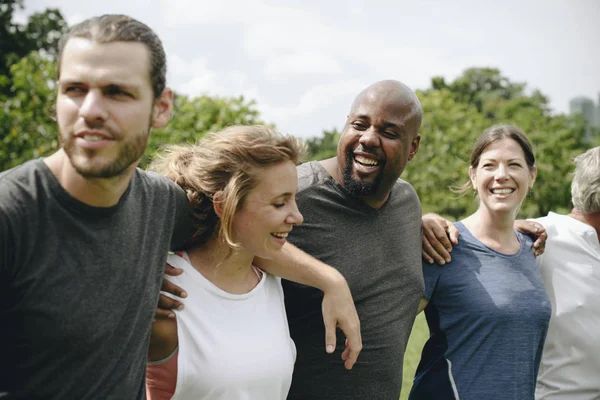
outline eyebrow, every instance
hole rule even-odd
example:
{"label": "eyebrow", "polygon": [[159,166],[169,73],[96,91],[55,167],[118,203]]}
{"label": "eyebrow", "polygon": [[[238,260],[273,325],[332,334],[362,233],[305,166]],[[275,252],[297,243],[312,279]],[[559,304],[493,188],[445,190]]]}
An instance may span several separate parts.
{"label": "eyebrow", "polygon": [[[105,82],[107,83],[101,82],[100,87],[104,88],[109,87],[117,87],[122,88],[133,91],[135,90],[139,90],[139,85],[131,82],[129,83],[121,81],[115,81],[111,82]],[[71,85],[90,86],[83,81],[78,80],[74,79],[73,80],[67,79],[61,79],[57,81],[61,85]]]}
{"label": "eyebrow", "polygon": [[286,198],[293,197],[293,193],[289,192],[285,192],[287,193],[284,193],[277,195],[273,197],[273,200],[280,198]]}
{"label": "eyebrow", "polygon": [[[404,129],[404,125],[402,124],[395,124],[391,122],[386,121],[382,124],[381,128],[383,129],[388,128],[393,128],[398,129],[403,131]],[[358,114],[360,115],[351,116],[351,118],[361,119],[370,121],[371,120],[369,116],[364,114]]]}
{"label": "eyebrow", "polygon": [[[526,162],[525,160],[518,158],[512,158],[507,160],[508,162],[517,161],[522,162]],[[488,161],[497,161],[497,159],[495,158],[484,158],[486,157],[482,158],[482,162],[483,160]]]}

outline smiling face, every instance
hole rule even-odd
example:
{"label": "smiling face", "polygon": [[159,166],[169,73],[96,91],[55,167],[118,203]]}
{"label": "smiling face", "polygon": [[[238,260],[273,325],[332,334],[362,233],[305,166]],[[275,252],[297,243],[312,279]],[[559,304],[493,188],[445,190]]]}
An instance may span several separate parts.
{"label": "smiling face", "polygon": [[410,89],[400,86],[396,83],[379,83],[362,92],[354,102],[338,145],[337,156],[342,184],[355,196],[384,200],[404,169],[408,161],[412,159],[418,148],[420,138],[417,133],[420,125],[420,111],[416,110],[416,99]]}
{"label": "smiling face", "polygon": [[62,54],[57,99],[57,115],[61,144],[75,170],[81,175],[88,178],[111,178],[121,174],[130,167],[135,166],[146,148],[150,128],[164,126],[170,113],[170,95],[166,88],[159,101],[154,98],[149,75],[149,52],[144,44],[135,42],[119,42],[100,43],[81,38],[70,38],[66,44]]}
{"label": "smiling face", "polygon": [[301,224],[303,220],[302,216],[298,210],[295,199],[297,188],[297,174],[295,164],[291,161],[284,161],[258,170],[256,179],[258,183],[247,195],[242,206],[235,214],[232,226],[233,240],[240,245],[250,255],[265,258],[272,258],[276,252],[280,251],[289,233],[293,227]]}
{"label": "smiling face", "polygon": [[528,166],[523,149],[515,140],[505,137],[488,144],[481,154],[478,165],[470,167],[469,174],[474,189],[478,192],[480,200],[480,209],[484,209],[492,213],[510,213],[513,217],[517,213],[521,203],[533,185],[537,171],[535,166]]}

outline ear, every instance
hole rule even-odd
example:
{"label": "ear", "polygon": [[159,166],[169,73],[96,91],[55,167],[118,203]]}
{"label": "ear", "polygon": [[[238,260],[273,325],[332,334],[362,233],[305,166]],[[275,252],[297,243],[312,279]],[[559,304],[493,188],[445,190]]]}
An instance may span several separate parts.
{"label": "ear", "polygon": [[408,159],[408,161],[411,161],[417,152],[419,147],[420,141],[421,136],[417,134],[415,138],[411,141]]}
{"label": "ear", "polygon": [[213,197],[213,208],[216,214],[219,218],[222,218],[223,212],[223,204],[225,201],[225,197],[223,192],[221,191],[217,191]]}
{"label": "ear", "polygon": [[155,99],[152,112],[152,128],[161,128],[165,126],[169,120],[170,120],[173,108],[173,99],[174,95],[172,90],[169,88],[165,88],[158,99]]}
{"label": "ear", "polygon": [[471,165],[469,168],[469,176],[473,189],[473,190],[477,191],[477,186],[476,175],[475,171]]}
{"label": "ear", "polygon": [[537,176],[537,167],[538,166],[534,165],[530,172],[530,176],[531,180],[529,184],[529,188],[530,190],[532,189]]}

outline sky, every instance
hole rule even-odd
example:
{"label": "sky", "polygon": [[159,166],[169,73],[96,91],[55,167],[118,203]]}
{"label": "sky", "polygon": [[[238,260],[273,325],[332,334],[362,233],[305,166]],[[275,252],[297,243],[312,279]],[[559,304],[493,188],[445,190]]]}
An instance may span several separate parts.
{"label": "sky", "polygon": [[342,129],[350,106],[355,96],[368,85],[382,79],[397,79],[414,89],[427,89],[433,76],[441,76],[451,81],[469,67],[496,67],[512,81],[526,83],[529,89],[538,89],[550,99],[553,110],[558,113],[568,112],[568,101],[575,96],[587,96],[598,102],[600,89],[600,0],[507,0],[501,1],[461,0],[452,1],[358,0],[104,0],[25,0],[26,9],[15,16],[17,21],[24,22],[31,13],[57,7],[70,25],[92,16],[108,13],[127,14],[149,25],[162,39],[168,58],[167,84],[179,93],[190,95],[244,96],[255,101],[264,121],[275,124],[280,131],[303,137],[321,136],[323,130]]}

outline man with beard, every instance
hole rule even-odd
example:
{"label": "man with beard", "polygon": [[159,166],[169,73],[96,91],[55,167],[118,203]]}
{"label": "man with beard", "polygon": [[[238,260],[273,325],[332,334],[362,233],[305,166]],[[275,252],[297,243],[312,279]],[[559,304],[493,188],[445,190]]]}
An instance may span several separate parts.
{"label": "man with beard", "polygon": [[[334,367],[338,360],[324,356],[319,351],[323,330],[320,314],[321,294],[312,288],[284,281],[285,298],[291,335],[296,344],[298,352],[289,399],[344,399],[397,400],[400,394],[404,353],[423,290],[421,266],[421,209],[417,195],[409,183],[399,179],[407,163],[417,152],[420,140],[421,106],[414,92],[400,82],[388,80],[378,82],[368,87],[356,97],[348,115],[338,146],[336,158],[302,164],[298,169],[297,203],[305,221],[287,237],[292,243],[325,263],[336,266],[349,283],[361,322],[363,351],[353,370],[349,371]],[[341,336],[338,340],[338,348],[344,348]]]}
{"label": "man with beard", "polygon": [[[127,16],[107,15],[89,19],[73,27],[60,43],[56,106],[61,149],[47,158],[34,160],[0,174],[0,350],[0,399],[142,399],[145,395],[144,378],[151,323],[156,305],[168,249],[181,247],[193,233],[185,193],[166,177],[144,172],[136,168],[145,149],[151,128],[162,128],[171,116],[173,92],[165,86],[166,57],[160,40],[149,27]],[[288,249],[294,260],[306,261],[302,266],[276,259],[270,272],[322,288],[331,302],[324,305],[326,323],[333,332],[336,322],[344,326],[352,343],[345,353],[346,367],[351,367],[360,351],[360,335],[351,297],[340,274],[308,259],[303,253]]]}

